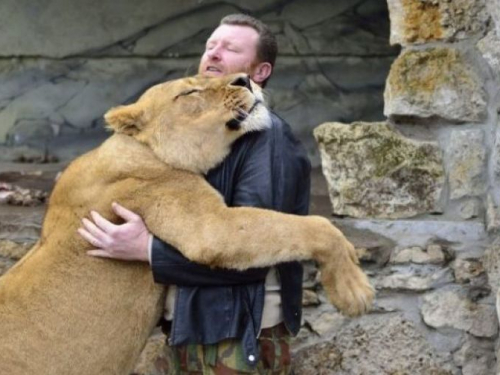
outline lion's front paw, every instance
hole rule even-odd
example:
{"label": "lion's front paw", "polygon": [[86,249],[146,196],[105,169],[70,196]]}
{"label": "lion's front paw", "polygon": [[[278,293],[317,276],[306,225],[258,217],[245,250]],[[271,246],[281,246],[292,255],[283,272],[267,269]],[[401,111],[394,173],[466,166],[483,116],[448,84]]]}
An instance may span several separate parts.
{"label": "lion's front paw", "polygon": [[359,266],[350,257],[339,265],[339,260],[333,260],[331,264],[326,264],[321,267],[321,275],[322,283],[331,302],[339,311],[348,316],[358,316],[367,312],[371,307],[374,297],[374,290],[365,274]]}

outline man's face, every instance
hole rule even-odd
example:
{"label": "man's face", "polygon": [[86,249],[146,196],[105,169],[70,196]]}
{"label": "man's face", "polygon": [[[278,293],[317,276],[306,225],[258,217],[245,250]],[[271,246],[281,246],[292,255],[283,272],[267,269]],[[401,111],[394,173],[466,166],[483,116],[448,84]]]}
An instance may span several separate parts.
{"label": "man's face", "polygon": [[207,41],[205,51],[201,58],[198,73],[207,76],[219,76],[241,72],[249,74],[252,79],[257,59],[257,46],[259,38],[258,32],[254,29],[248,26],[232,25],[220,25],[212,34]]}

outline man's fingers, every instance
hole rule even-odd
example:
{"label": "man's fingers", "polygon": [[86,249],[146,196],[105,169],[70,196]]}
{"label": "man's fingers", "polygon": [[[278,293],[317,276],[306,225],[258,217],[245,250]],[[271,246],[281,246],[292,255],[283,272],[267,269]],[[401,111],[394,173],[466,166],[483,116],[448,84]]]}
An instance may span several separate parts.
{"label": "man's fingers", "polygon": [[140,216],[135,213],[134,212],[129,210],[115,202],[112,203],[112,208],[115,213],[119,216],[127,221],[127,222],[141,220]]}
{"label": "man's fingers", "polygon": [[103,217],[98,213],[95,211],[91,211],[90,214],[96,226],[105,234],[109,234],[113,232],[116,228],[117,226]]}
{"label": "man's fingers", "polygon": [[113,256],[109,253],[103,250],[95,249],[96,250],[91,250],[87,251],[87,254],[91,256],[99,257],[104,258],[113,258]]}
{"label": "man's fingers", "polygon": [[85,229],[81,228],[78,228],[78,233],[87,241],[94,246],[99,248],[102,247],[102,243],[89,232]]}
{"label": "man's fingers", "polygon": [[86,231],[101,243],[105,243],[107,239],[107,235],[105,231],[101,230],[95,223],[90,220],[83,218],[82,223]]}

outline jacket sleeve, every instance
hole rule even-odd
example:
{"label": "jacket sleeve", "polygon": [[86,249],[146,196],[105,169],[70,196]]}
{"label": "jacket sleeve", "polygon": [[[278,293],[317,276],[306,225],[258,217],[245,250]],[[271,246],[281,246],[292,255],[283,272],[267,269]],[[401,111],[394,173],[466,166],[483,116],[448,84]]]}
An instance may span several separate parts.
{"label": "jacket sleeve", "polygon": [[[154,237],[151,253],[151,266],[155,282],[163,284],[170,284],[182,286],[217,286],[242,284],[259,282],[265,280],[269,268],[256,268],[243,271],[237,271],[225,269],[215,269],[189,261],[178,250]],[[244,153],[235,172],[234,181],[234,193],[231,206],[248,206],[268,208],[273,208],[273,201],[272,160],[270,160],[272,142],[271,135],[268,131],[249,135],[250,146],[244,148]]]}
{"label": "jacket sleeve", "polygon": [[153,241],[151,265],[155,282],[167,285],[190,286],[224,286],[253,283],[265,280],[267,273],[267,269],[259,268],[255,268],[244,271],[238,271],[226,269],[216,269],[190,261],[181,254],[177,249],[155,237]]}

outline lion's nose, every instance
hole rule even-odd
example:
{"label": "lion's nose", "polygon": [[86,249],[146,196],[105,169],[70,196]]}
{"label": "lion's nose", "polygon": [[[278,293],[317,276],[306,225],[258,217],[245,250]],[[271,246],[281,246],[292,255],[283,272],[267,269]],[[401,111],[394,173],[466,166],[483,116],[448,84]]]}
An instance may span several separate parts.
{"label": "lion's nose", "polygon": [[245,87],[251,91],[249,92],[253,92],[250,81],[248,75],[243,75],[238,77],[229,84],[233,86],[238,86]]}

